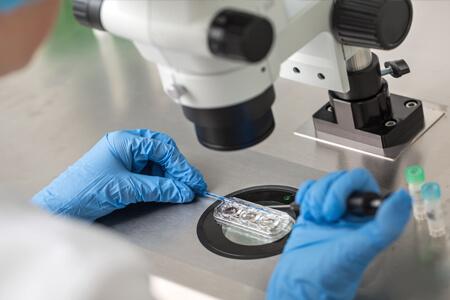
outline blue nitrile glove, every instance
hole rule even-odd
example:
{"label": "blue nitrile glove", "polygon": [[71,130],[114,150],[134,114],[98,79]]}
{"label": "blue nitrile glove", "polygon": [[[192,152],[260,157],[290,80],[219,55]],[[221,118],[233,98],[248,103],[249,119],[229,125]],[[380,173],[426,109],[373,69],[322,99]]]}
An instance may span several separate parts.
{"label": "blue nitrile glove", "polygon": [[2,13],[6,13],[10,12],[15,9],[16,9],[21,6],[38,1],[40,0],[0,0],[0,14]]}
{"label": "blue nitrile glove", "polygon": [[296,201],[300,204],[301,212],[269,283],[266,299],[353,299],[364,271],[371,261],[384,249],[397,239],[401,234],[410,217],[411,203],[410,197],[403,189],[390,195],[380,207],[375,217],[358,217],[350,215],[345,215],[347,198],[354,192],[379,192],[377,184],[373,177],[365,169],[357,169],[350,171],[343,171],[332,173],[317,181],[306,181],[300,188],[296,195]]}
{"label": "blue nitrile glove", "polygon": [[[36,195],[31,201],[35,205],[64,216],[74,216],[92,221],[113,211],[122,208],[131,203],[142,202],[165,202],[180,203],[192,201],[194,197],[193,189],[206,190],[207,186],[200,172],[187,162],[185,158],[178,149],[174,141],[167,135],[144,129],[110,132],[104,137],[85,155],[56,179],[47,187]],[[148,175],[138,174],[144,171]]]}

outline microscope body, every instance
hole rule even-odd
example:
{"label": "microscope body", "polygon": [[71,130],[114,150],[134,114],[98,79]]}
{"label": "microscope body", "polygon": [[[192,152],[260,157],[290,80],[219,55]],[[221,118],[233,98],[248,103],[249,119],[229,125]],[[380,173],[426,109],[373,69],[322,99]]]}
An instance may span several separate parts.
{"label": "microscope body", "polygon": [[[195,124],[198,139],[204,146],[218,150],[231,150],[247,148],[264,140],[274,129],[274,121],[271,109],[275,96],[273,84],[279,75],[295,81],[328,89],[332,95],[350,94],[349,67],[357,68],[350,71],[359,71],[372,66],[372,57],[358,61],[358,55],[365,52],[362,47],[392,48],[401,43],[406,36],[411,21],[408,15],[399,19],[407,19],[393,36],[384,27],[386,11],[402,12],[411,8],[410,1],[399,1],[375,0],[361,6],[361,1],[353,0],[329,1],[264,0],[258,1],[203,1],[75,0],[74,13],[80,23],[131,40],[144,58],[157,64],[164,90],[174,101],[182,106],[185,116]],[[358,11],[364,15],[370,9],[368,16],[372,18],[375,14],[378,19],[362,21],[353,32],[347,30],[356,24],[346,24],[349,18],[360,21]],[[369,26],[364,32],[364,25],[373,23],[377,25],[375,29],[384,34],[381,39],[373,39],[370,35],[374,29]],[[374,72],[381,82],[380,68]],[[394,10],[389,2],[398,2]],[[381,121],[389,111],[383,110]],[[336,103],[331,96],[331,106]],[[346,101],[355,99],[340,99]]]}

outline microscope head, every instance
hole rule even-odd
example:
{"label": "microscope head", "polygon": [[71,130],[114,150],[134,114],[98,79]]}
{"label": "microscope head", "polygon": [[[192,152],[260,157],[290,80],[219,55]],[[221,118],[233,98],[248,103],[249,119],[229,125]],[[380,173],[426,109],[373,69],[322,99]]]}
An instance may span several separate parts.
{"label": "microscope head", "polygon": [[75,16],[82,24],[132,40],[144,59],[157,63],[163,88],[172,100],[181,105],[185,116],[194,123],[198,139],[206,147],[218,150],[231,150],[247,148],[260,142],[270,135],[275,126],[271,108],[275,98],[273,82],[278,76],[278,67],[273,70],[268,61],[268,54],[272,51],[275,35],[275,28],[271,21],[266,17],[253,13],[253,1],[242,4],[238,1],[231,1],[227,3],[212,1],[155,1],[75,0],[73,6]]}
{"label": "microscope head", "polygon": [[359,48],[337,40],[333,32],[332,20],[334,1],[296,1],[292,0],[278,1],[269,0],[253,1],[208,1],[74,0],[73,7],[75,16],[80,23],[131,40],[144,58],[157,64],[163,88],[172,100],[181,105],[185,116],[194,123],[198,139],[206,147],[217,150],[233,150],[247,148],[260,142],[270,135],[275,125],[271,107],[275,98],[273,83],[280,75],[289,79],[339,92],[347,92],[350,88],[347,73],[346,61],[358,52]]}

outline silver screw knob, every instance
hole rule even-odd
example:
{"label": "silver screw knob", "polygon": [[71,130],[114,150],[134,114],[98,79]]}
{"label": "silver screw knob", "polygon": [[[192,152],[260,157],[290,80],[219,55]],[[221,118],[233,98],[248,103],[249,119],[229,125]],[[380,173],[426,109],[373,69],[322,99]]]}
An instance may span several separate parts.
{"label": "silver screw knob", "polygon": [[388,67],[388,68],[381,70],[381,76],[390,75],[388,74],[393,74],[393,70],[392,67]]}
{"label": "silver screw knob", "polygon": [[398,123],[394,120],[390,120],[386,122],[385,121],[385,126],[388,127],[392,127],[396,125]]}

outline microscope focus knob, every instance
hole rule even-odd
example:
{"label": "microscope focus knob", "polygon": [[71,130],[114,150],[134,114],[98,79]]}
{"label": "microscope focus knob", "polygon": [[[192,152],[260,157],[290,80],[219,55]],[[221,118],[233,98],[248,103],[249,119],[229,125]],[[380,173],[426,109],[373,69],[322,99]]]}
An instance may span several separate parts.
{"label": "microscope focus knob", "polygon": [[273,28],[270,22],[264,18],[246,13],[230,10],[226,10],[219,13],[213,20],[208,33],[208,44],[210,50],[214,55],[231,59],[249,62],[256,62],[260,61],[267,56],[272,46],[274,33]]}
{"label": "microscope focus knob", "polygon": [[333,32],[336,39],[342,44],[370,48],[389,50],[395,48],[403,42],[407,35],[411,27],[413,12],[411,0],[337,0],[333,12]]}

